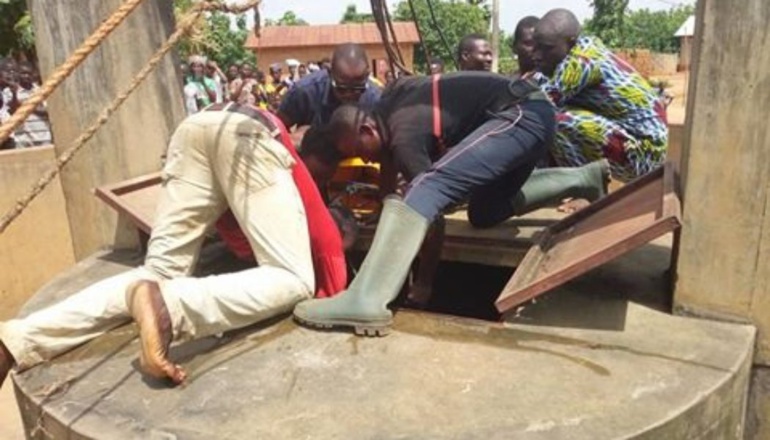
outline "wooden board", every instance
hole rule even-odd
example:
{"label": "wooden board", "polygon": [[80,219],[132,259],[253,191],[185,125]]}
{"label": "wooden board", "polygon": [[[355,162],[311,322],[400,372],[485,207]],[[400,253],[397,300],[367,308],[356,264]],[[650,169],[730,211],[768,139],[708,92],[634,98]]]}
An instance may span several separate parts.
{"label": "wooden board", "polygon": [[[565,215],[553,209],[542,209],[519,218],[511,219],[494,228],[476,229],[469,224],[466,211],[458,211],[446,216],[446,234],[442,256],[442,260],[499,266],[514,267],[519,265],[529,249],[546,227],[560,221]],[[100,187],[95,190],[96,196],[120,213],[127,216],[145,236],[145,241],[151,230],[160,189],[161,177],[160,173],[153,173],[125,181]],[[355,249],[361,251],[367,251],[373,238],[375,225],[363,227]]]}
{"label": "wooden board", "polygon": [[95,195],[121,214],[126,215],[136,226],[139,230],[149,235],[154,221],[157,202],[160,195],[161,173],[157,172],[117,183],[96,188]]}
{"label": "wooden board", "polygon": [[503,290],[496,302],[497,310],[504,313],[588,271],[679,227],[680,223],[680,202],[675,189],[674,169],[670,163],[654,172],[634,181],[617,191],[568,217],[547,229],[528,252],[521,264]]}

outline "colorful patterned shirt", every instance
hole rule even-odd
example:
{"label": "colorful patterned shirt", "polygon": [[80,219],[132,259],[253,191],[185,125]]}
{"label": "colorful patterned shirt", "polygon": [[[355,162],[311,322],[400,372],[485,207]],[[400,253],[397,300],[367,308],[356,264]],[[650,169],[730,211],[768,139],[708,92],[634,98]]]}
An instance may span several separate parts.
{"label": "colorful patterned shirt", "polygon": [[648,140],[657,145],[667,145],[668,132],[664,105],[653,88],[633,67],[610,51],[597,37],[581,36],[567,56],[557,67],[553,75],[543,88],[558,108],[576,108],[590,111],[614,122],[631,135],[640,139]]}

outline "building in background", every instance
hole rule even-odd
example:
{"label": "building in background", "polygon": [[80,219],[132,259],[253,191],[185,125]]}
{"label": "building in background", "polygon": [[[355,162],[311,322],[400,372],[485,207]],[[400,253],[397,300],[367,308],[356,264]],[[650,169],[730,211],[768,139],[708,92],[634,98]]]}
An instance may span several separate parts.
{"label": "building in background", "polygon": [[694,15],[688,18],[676,32],[675,36],[680,39],[680,47],[679,62],[677,68],[678,71],[690,71],[691,57],[695,32],[695,25],[696,21]]}
{"label": "building in background", "polygon": [[[305,63],[330,57],[333,49],[338,44],[351,42],[363,45],[369,57],[373,75],[384,81],[388,67],[387,56],[378,30],[375,23],[356,23],[358,24],[291,26],[270,26],[262,28],[260,39],[253,32],[247,39],[244,46],[254,52],[257,58],[257,65],[260,70],[267,71],[269,65],[277,62],[283,64],[286,59],[293,58]],[[393,25],[397,41],[407,67],[411,70],[413,66],[414,46],[419,43],[419,35],[413,22],[394,22]]]}

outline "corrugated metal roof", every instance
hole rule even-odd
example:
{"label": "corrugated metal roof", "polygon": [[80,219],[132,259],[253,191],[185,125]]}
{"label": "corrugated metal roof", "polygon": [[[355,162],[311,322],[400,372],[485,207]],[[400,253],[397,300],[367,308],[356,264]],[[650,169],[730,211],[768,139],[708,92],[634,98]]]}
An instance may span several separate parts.
{"label": "corrugated metal roof", "polygon": [[695,32],[696,19],[694,15],[689,17],[676,32],[675,35],[677,37],[687,37],[694,36]]}
{"label": "corrugated metal roof", "polygon": [[[246,48],[262,48],[327,46],[350,42],[362,44],[381,44],[381,38],[375,23],[358,23],[356,24],[328,25],[296,26],[269,26],[261,29],[261,38],[257,39],[253,32],[249,36],[245,44]],[[409,43],[414,44],[420,42],[416,27],[413,22],[394,22],[393,24],[398,43]]]}

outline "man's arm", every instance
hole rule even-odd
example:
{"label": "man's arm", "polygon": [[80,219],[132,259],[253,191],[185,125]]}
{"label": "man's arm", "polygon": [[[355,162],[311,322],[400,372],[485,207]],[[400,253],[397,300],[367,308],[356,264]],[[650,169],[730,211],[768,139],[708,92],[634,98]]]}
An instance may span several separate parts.
{"label": "man's arm", "polygon": [[601,73],[595,63],[587,57],[574,55],[568,55],[558,67],[551,79],[547,83],[543,85],[543,89],[549,96],[553,102],[558,107],[564,107],[566,103],[576,96],[585,89],[596,84],[601,81]]}
{"label": "man's arm", "polygon": [[295,125],[299,126],[304,125],[309,125],[312,121],[313,112],[312,101],[308,91],[300,87],[295,87],[288,91],[281,102],[279,107],[276,113],[286,127],[290,129]]}

